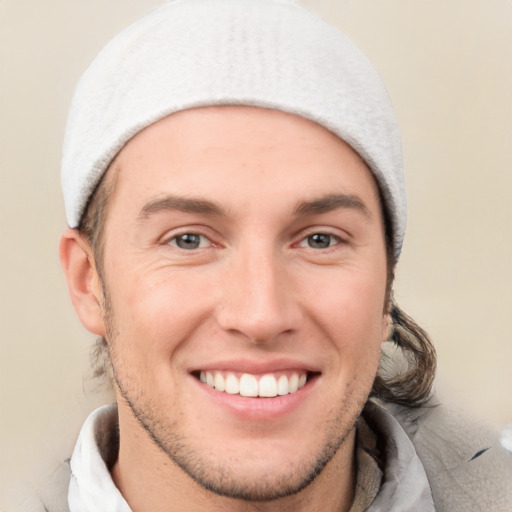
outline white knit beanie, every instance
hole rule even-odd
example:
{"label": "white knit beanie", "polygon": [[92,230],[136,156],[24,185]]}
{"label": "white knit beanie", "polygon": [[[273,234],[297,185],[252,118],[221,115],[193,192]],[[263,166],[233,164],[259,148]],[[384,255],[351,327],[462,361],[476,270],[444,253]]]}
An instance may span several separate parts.
{"label": "white knit beanie", "polygon": [[244,105],[271,108],[301,116],[320,124],[347,142],[365,161],[375,176],[392,223],[394,255],[399,258],[406,222],[406,204],[400,134],[390,100],[384,85],[376,70],[354,43],[336,29],[290,0],[174,0],[147,15],[123,31],[102,50],[80,80],[71,106],[64,143],[62,166],[62,183],[67,219],[70,227],[78,227],[90,197],[110,163],[127,141],[144,128],[172,113],[193,107],[217,105]]}

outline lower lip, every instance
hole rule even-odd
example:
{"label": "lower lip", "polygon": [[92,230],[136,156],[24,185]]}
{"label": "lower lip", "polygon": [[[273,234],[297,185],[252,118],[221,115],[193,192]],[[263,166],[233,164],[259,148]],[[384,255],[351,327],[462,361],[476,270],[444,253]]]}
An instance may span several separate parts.
{"label": "lower lip", "polygon": [[318,380],[319,376],[315,375],[308,380],[305,386],[294,393],[270,398],[252,397],[244,397],[237,394],[234,395],[218,391],[203,383],[191,376],[194,380],[196,384],[207,397],[217,405],[221,407],[229,413],[237,417],[246,421],[266,421],[278,419],[290,414],[299,407],[305,401],[316,384]]}

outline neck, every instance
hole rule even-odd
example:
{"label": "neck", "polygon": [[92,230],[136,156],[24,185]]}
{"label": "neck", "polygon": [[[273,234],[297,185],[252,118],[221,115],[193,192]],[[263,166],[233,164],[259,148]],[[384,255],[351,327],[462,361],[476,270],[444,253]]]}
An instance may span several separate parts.
{"label": "neck", "polygon": [[155,512],[167,512],[173,510],[186,510],[190,512],[270,512],[274,511],[285,512],[291,511],[298,512],[315,510],[345,512],[349,510],[353,501],[355,482],[355,429],[351,430],[336,453],[314,481],[298,493],[279,499],[262,502],[247,501],[221,496],[205,489],[195,481],[168,457],[153,441],[130,412],[120,404],[119,409],[120,442],[119,455],[111,471],[114,482],[129,505],[133,512],[140,512],[148,510]]}

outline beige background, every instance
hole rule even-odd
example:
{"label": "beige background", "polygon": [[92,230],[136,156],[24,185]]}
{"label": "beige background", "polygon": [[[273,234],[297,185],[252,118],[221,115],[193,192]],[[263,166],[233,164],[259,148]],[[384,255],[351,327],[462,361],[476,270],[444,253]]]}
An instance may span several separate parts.
{"label": "beige background", "polygon": [[[302,2],[347,32],[373,60],[388,85],[403,132],[410,211],[409,229],[396,283],[396,295],[401,305],[433,335],[439,354],[439,386],[497,426],[512,421],[512,4],[509,0],[306,0]],[[43,461],[69,453],[80,425],[89,410],[104,400],[88,377],[88,351],[93,338],[79,325],[69,301],[57,258],[57,239],[65,224],[59,185],[59,158],[67,108],[78,77],[103,44],[128,23],[163,2],[158,0],[0,0],[0,334],[1,338],[0,397],[1,482],[6,483],[26,476]]]}

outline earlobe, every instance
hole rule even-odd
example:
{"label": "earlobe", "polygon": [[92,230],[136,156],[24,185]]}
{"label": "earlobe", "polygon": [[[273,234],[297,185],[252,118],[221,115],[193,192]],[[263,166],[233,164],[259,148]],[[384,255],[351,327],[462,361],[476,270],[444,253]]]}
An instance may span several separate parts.
{"label": "earlobe", "polygon": [[91,332],[101,336],[105,336],[105,329],[102,306],[103,298],[101,283],[94,262],[92,251],[88,243],[82,238],[77,230],[69,228],[61,236],[59,244],[59,252],[61,264],[65,275],[71,300],[81,322]]}

